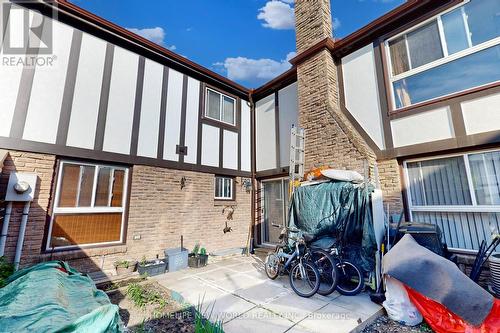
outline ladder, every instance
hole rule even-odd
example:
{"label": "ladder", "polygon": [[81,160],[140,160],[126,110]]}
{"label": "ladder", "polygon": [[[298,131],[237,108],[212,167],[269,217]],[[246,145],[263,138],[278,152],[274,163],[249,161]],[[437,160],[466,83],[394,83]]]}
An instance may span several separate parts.
{"label": "ladder", "polygon": [[305,147],[305,138],[304,129],[296,127],[292,125],[291,131],[290,150],[289,180],[290,182],[290,196],[292,196],[295,190],[296,186],[296,181],[302,180],[304,176]]}

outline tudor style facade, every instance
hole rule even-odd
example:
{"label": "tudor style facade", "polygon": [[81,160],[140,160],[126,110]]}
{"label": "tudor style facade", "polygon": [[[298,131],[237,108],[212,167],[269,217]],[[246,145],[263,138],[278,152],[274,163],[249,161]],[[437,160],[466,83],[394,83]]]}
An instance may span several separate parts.
{"label": "tudor style facade", "polygon": [[[11,28],[25,16],[44,23],[40,25],[53,33],[53,66],[0,66],[0,147],[7,152],[0,180],[0,190],[4,192],[10,172],[34,172],[39,176],[23,248],[22,265],[50,259],[64,259],[85,271],[109,270],[116,259],[161,256],[164,248],[179,247],[181,235],[188,248],[199,242],[211,252],[246,247],[249,226],[256,245],[273,244],[276,236],[271,224],[286,222],[290,133],[291,126],[301,126],[306,132],[306,169],[327,165],[364,172],[369,165],[369,176],[382,190],[390,215],[404,211],[408,220],[435,223],[441,227],[449,247],[459,251],[474,251],[488,235],[490,225],[500,227],[500,12],[498,0],[474,0],[410,1],[343,39],[333,40],[329,0],[295,1],[297,55],[290,70],[254,91],[239,85],[64,0],[54,2],[36,1],[2,8]],[[6,255],[11,258],[15,250],[23,205],[14,204],[7,238]],[[226,220],[226,206],[234,209],[233,220]],[[3,41],[15,38],[7,28]],[[233,231],[222,232],[227,223]]]}

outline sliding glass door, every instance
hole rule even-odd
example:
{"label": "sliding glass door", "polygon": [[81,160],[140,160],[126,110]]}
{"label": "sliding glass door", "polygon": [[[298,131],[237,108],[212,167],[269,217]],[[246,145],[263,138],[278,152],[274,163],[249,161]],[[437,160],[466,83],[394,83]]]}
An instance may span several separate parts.
{"label": "sliding glass door", "polygon": [[262,221],[261,225],[262,227],[261,233],[262,237],[261,242],[263,244],[275,244],[279,242],[279,235],[282,229],[272,225],[278,225],[282,226],[287,223],[287,214],[289,198],[288,193],[288,178],[282,178],[280,179],[267,180],[261,182],[262,198]]}

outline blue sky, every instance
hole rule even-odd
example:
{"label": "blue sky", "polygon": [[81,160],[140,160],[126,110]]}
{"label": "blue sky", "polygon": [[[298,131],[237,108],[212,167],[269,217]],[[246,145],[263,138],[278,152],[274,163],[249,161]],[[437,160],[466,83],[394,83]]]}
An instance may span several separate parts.
{"label": "blue sky", "polygon": [[[290,65],[287,60],[293,56],[295,51],[295,38],[293,10],[293,0],[71,0],[76,4],[113,22],[127,28],[192,60],[208,68],[232,79],[250,88],[258,87],[288,69]],[[404,0],[332,0],[333,23],[336,28],[335,36],[341,38],[351,33],[404,2]]]}

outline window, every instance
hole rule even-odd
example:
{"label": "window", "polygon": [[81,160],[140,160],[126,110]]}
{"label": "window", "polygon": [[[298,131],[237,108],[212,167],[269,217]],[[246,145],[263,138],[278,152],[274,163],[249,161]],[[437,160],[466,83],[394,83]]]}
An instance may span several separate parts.
{"label": "window", "polygon": [[500,151],[489,151],[429,159],[408,161],[404,163],[406,180],[408,185],[407,200],[412,221],[437,224],[440,228],[449,247],[455,249],[478,250],[482,240],[490,241],[492,232],[498,232],[500,228]]}
{"label": "window", "polygon": [[233,178],[217,176],[215,178],[215,191],[214,198],[217,200],[234,200],[234,192],[233,188],[234,180]]}
{"label": "window", "polygon": [[461,5],[425,22],[412,30],[392,38],[386,43],[390,58],[390,75],[394,107],[397,109],[469,89],[500,81],[500,0],[470,0]]}
{"label": "window", "polygon": [[206,97],[206,105],[205,116],[208,118],[232,125],[235,125],[235,108],[236,100],[233,98],[222,94],[218,92],[211,89],[207,88]]}
{"label": "window", "polygon": [[54,248],[63,248],[104,243],[117,243],[122,241],[123,230],[123,216],[125,205],[128,169],[114,166],[92,164],[61,161],[60,166],[53,213],[48,238],[47,250]]}

